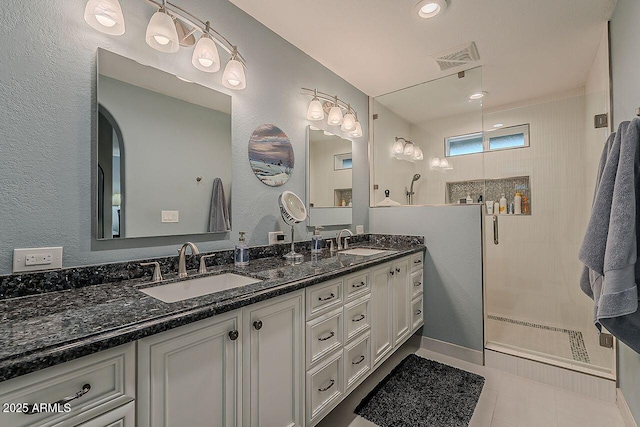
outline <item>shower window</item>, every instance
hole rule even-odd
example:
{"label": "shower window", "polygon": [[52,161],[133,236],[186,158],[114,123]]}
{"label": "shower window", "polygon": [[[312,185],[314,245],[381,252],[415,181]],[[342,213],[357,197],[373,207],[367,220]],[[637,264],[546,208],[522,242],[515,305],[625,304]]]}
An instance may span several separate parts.
{"label": "shower window", "polygon": [[505,128],[493,129],[484,133],[480,132],[445,138],[445,148],[446,156],[449,157],[515,148],[524,148],[529,146],[529,124],[520,125]]}

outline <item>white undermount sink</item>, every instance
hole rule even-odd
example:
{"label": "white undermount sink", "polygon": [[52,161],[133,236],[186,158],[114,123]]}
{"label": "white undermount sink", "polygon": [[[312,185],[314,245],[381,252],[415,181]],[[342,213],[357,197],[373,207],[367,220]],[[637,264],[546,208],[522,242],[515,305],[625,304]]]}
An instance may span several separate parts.
{"label": "white undermount sink", "polygon": [[361,256],[369,256],[387,253],[392,253],[397,251],[389,250],[376,249],[364,248],[355,248],[351,249],[345,250],[338,252],[342,254]]}
{"label": "white undermount sink", "polygon": [[168,303],[186,300],[192,298],[232,289],[255,283],[262,282],[260,280],[231,273],[209,276],[162,285],[138,290],[152,297]]}

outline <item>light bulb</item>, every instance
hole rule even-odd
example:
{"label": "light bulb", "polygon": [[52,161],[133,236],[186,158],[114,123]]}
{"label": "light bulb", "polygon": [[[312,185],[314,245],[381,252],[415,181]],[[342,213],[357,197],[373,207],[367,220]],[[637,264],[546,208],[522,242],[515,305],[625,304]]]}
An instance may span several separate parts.
{"label": "light bulb", "polygon": [[342,131],[347,132],[354,130],[356,125],[355,116],[349,111],[344,117],[341,128]]}
{"label": "light bulb", "polygon": [[89,0],[86,4],[84,16],[85,21],[93,28],[106,34],[113,35],[122,35],[125,31],[125,27],[124,18],[121,7],[118,0]]}
{"label": "light bulb", "polygon": [[430,14],[434,12],[440,8],[440,6],[436,3],[429,3],[420,8],[422,14]]}
{"label": "light bulb", "polygon": [[413,159],[416,160],[423,160],[423,153],[421,149],[417,146],[414,147]]}
{"label": "light bulb", "polygon": [[416,6],[414,10],[420,18],[426,19],[434,17],[438,15],[447,8],[447,0],[421,0]]}
{"label": "light bulb", "polygon": [[393,154],[398,155],[403,153],[404,147],[401,141],[400,140],[396,140],[396,141],[393,145],[392,150]]}
{"label": "light bulb", "polygon": [[211,73],[216,72],[220,69],[220,61],[217,47],[215,43],[208,34],[204,34],[198,41],[195,46],[192,58],[192,63],[194,67],[202,71]]}
{"label": "light bulb", "polygon": [[413,156],[414,152],[414,147],[413,143],[409,142],[407,142],[404,148],[403,154],[406,156]]}
{"label": "light bulb", "polygon": [[324,114],[323,107],[321,103],[317,97],[314,97],[312,101],[310,102],[307,113],[307,120],[318,121],[324,119]]}
{"label": "light bulb", "polygon": [[343,118],[341,109],[339,106],[335,105],[335,106],[331,108],[329,113],[328,120],[328,124],[334,126],[338,126],[342,124]]}
{"label": "light bulb", "polygon": [[176,53],[179,49],[179,41],[177,31],[172,17],[163,10],[160,10],[153,15],[148,24],[146,34],[146,41],[149,46],[161,52],[168,53]]}
{"label": "light bulb", "polygon": [[224,86],[230,89],[237,90],[243,90],[246,86],[246,79],[242,63],[237,60],[232,55],[232,59],[227,63],[223,75],[222,82]]}
{"label": "light bulb", "polygon": [[362,127],[359,121],[356,121],[356,125],[354,130],[349,133],[350,136],[354,138],[358,138],[362,137],[363,133],[362,131]]}

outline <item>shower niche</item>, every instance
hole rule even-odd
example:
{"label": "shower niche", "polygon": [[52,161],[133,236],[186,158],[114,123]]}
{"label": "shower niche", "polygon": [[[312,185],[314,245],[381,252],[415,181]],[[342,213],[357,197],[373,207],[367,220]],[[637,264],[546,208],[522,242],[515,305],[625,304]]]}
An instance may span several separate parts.
{"label": "shower niche", "polygon": [[531,215],[531,208],[532,204],[530,180],[529,176],[521,176],[517,177],[512,177],[496,179],[484,179],[450,182],[446,182],[446,200],[448,204],[455,204],[462,200],[466,199],[467,195],[470,195],[474,202],[478,201],[480,195],[482,195],[482,203],[489,201],[498,202],[503,194],[509,203],[513,202],[516,193],[520,193],[522,198],[522,215]]}

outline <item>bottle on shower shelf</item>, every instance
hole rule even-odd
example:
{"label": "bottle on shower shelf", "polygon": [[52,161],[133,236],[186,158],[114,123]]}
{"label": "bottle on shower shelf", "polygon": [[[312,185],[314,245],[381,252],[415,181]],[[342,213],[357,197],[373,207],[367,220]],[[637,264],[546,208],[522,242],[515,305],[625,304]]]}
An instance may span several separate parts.
{"label": "bottle on shower shelf", "polygon": [[499,213],[502,214],[507,214],[507,201],[504,193],[502,193],[499,202]]}

